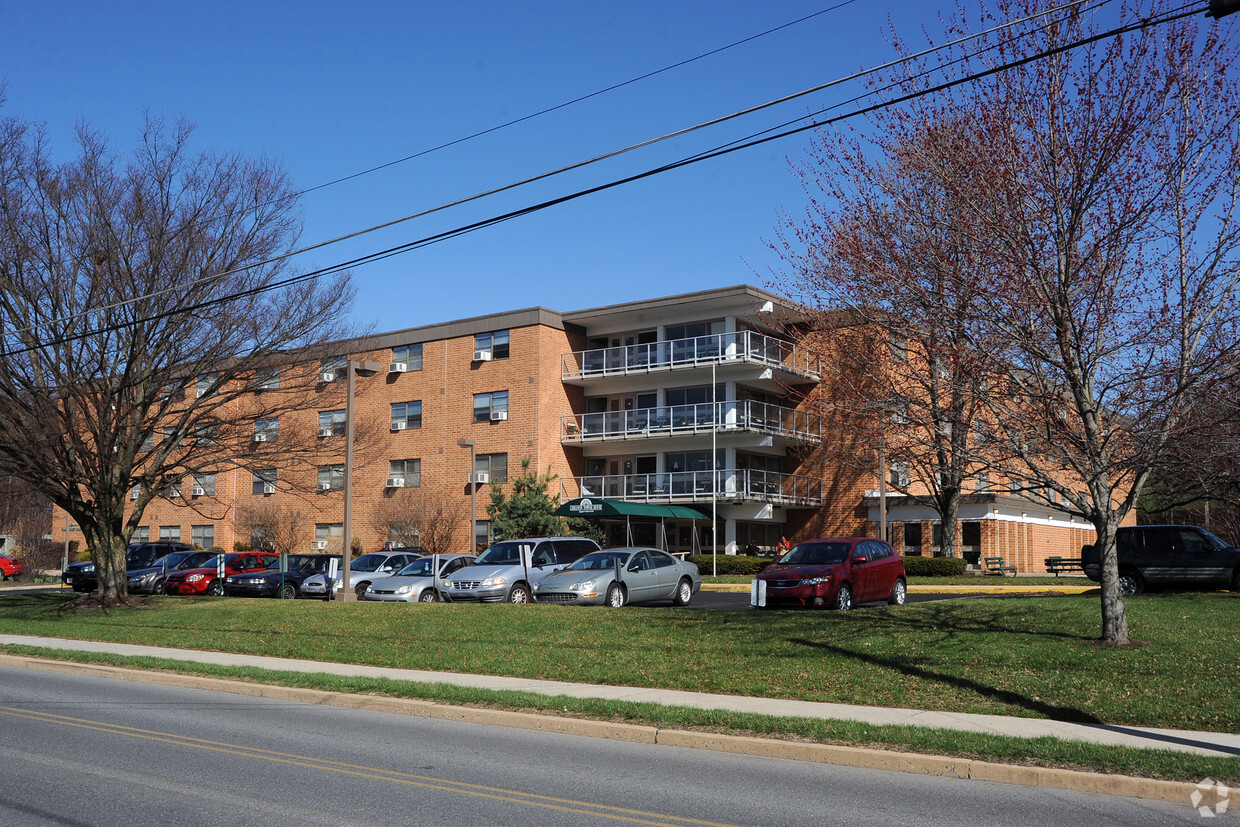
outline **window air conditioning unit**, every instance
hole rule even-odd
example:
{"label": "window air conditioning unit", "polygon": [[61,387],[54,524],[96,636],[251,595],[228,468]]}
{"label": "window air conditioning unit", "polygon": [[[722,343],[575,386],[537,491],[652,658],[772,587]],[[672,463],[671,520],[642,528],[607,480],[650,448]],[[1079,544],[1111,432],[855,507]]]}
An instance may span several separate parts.
{"label": "window air conditioning unit", "polygon": [[470,482],[476,484],[489,484],[489,473],[483,472],[479,472],[470,475]]}
{"label": "window air conditioning unit", "polygon": [[320,428],[319,433],[319,437],[331,437],[334,433],[334,429],[330,427],[326,427],[324,428]]}
{"label": "window air conditioning unit", "polygon": [[391,431],[400,431],[406,429],[407,425],[407,420],[393,420],[391,423]]}
{"label": "window air conditioning unit", "polygon": [[180,488],[173,487],[166,490],[165,495],[168,498],[177,498],[181,497],[181,492]]}
{"label": "window air conditioning unit", "polygon": [[253,436],[253,441],[257,443],[266,442],[268,439],[268,434],[260,432],[256,432]]}
{"label": "window air conditioning unit", "polygon": [[326,491],[330,491],[332,488],[332,484],[329,482],[318,482],[318,491],[322,492]]}
{"label": "window air conditioning unit", "polygon": [[488,361],[492,360],[492,351],[488,349],[482,349],[478,350],[475,350],[473,354],[473,361]]}
{"label": "window air conditioning unit", "polygon": [[138,499],[139,493],[139,489],[132,489],[129,496],[132,501]]}
{"label": "window air conditioning unit", "polygon": [[403,488],[405,484],[405,479],[402,477],[391,477],[386,479],[386,488]]}
{"label": "window air conditioning unit", "polygon": [[326,540],[316,540],[312,542],[312,547],[317,550],[322,550],[326,549],[328,544]]}
{"label": "window air conditioning unit", "polygon": [[191,490],[192,496],[196,497],[200,497],[205,495],[205,488],[198,486],[194,486]]}
{"label": "window air conditioning unit", "polygon": [[496,410],[491,412],[490,417],[491,421],[503,421],[508,419],[508,411],[504,410]]}
{"label": "window air conditioning unit", "polygon": [[263,483],[263,494],[273,494],[276,492],[276,488],[275,484],[271,483]]}
{"label": "window air conditioning unit", "polygon": [[394,361],[389,364],[389,373],[402,373],[407,371],[408,367],[406,362]]}
{"label": "window air conditioning unit", "polygon": [[336,372],[328,370],[330,371],[324,371],[319,374],[319,382],[328,383],[335,381],[336,377]]}

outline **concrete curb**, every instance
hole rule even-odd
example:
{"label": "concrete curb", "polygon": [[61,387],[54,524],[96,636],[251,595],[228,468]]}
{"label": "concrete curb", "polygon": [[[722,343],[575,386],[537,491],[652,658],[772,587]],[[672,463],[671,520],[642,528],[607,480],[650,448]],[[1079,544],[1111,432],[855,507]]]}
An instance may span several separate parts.
{"label": "concrete curb", "polygon": [[120,667],[50,660],[27,656],[0,654],[0,665],[220,692],[294,702],[325,705],[461,722],[609,739],[835,765],[1111,795],[1187,804],[1197,787],[1193,782],[1176,782],[1060,769],[1001,764],[943,756],[672,729],[534,713],[459,706],[429,701],[342,693]]}

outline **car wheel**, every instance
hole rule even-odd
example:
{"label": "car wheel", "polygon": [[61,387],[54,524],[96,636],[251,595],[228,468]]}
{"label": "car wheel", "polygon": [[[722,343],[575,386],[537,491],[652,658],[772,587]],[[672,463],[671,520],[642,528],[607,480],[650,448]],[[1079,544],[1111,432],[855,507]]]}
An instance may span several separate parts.
{"label": "car wheel", "polygon": [[368,583],[361,583],[354,587],[355,594],[358,600],[364,600],[366,591],[370,584]]}
{"label": "car wheel", "polygon": [[907,594],[907,589],[906,584],[903,578],[897,578],[891,596],[887,602],[891,605],[905,605]]}
{"label": "car wheel", "polygon": [[851,588],[846,584],[841,584],[838,588],[833,606],[837,611],[850,611],[853,605]]}
{"label": "car wheel", "polygon": [[419,595],[418,602],[437,602],[438,598],[433,588],[427,588]]}
{"label": "car wheel", "polygon": [[1119,573],[1119,585],[1121,594],[1126,596],[1131,595],[1135,595],[1143,593],[1145,589],[1143,580],[1140,574],[1134,571],[1126,570]]}
{"label": "car wheel", "polygon": [[213,596],[223,596],[223,586],[221,581],[215,580],[208,587],[207,593]]}
{"label": "car wheel", "polygon": [[530,602],[530,596],[527,585],[521,583],[514,585],[508,596],[508,602],[518,604],[525,604]]}
{"label": "car wheel", "polygon": [[682,578],[678,584],[676,590],[673,600],[674,605],[681,606],[685,606],[689,604],[691,600],[693,592],[691,581],[687,578]]}
{"label": "car wheel", "polygon": [[297,595],[297,588],[291,583],[283,583],[279,590],[278,597],[282,599],[295,599]]}
{"label": "car wheel", "polygon": [[152,594],[162,595],[166,593],[165,581],[161,580],[152,585]]}
{"label": "car wheel", "polygon": [[612,608],[618,608],[624,606],[626,602],[626,595],[624,590],[619,584],[613,584],[609,586],[605,599],[605,605]]}

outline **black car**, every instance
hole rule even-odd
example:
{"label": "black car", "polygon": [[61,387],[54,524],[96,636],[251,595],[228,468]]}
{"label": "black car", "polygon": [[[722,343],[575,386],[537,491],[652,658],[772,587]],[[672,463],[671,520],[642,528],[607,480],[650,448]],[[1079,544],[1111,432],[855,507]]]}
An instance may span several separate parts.
{"label": "black car", "polygon": [[[1118,528],[1116,539],[1120,587],[1123,594],[1140,594],[1148,587],[1213,588],[1229,588],[1233,591],[1240,591],[1240,549],[1229,544],[1204,528],[1186,525],[1148,525]],[[1083,566],[1086,576],[1095,581],[1101,578],[1100,550],[1091,544],[1083,548]]]}
{"label": "black car", "polygon": [[299,596],[302,582],[310,576],[327,572],[330,559],[342,560],[339,555],[287,555],[287,569],[282,571],[278,559],[270,568],[231,575],[225,578],[223,591],[226,596],[273,597],[292,599]]}
{"label": "black car", "polygon": [[[159,559],[173,552],[193,551],[193,546],[184,543],[162,541],[129,545],[126,556],[126,573],[137,570],[152,568]],[[62,581],[76,592],[92,592],[98,587],[96,566],[92,560],[69,564],[62,573]]]}
{"label": "black car", "polygon": [[169,573],[180,570],[200,567],[215,556],[213,552],[201,550],[195,551],[178,551],[167,554],[155,561],[154,566],[136,569],[129,568],[127,572],[128,582],[127,590],[131,594],[162,594],[165,580]]}

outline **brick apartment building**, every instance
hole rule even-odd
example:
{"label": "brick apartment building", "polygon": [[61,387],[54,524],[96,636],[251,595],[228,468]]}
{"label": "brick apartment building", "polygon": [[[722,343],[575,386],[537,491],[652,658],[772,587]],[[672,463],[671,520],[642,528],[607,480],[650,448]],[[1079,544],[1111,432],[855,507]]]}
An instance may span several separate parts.
{"label": "brick apartment building", "polygon": [[[504,485],[528,456],[532,470],[557,475],[553,488],[568,513],[601,516],[609,545],[656,544],[674,552],[772,550],[780,539],[877,534],[879,519],[876,476],[850,455],[870,448],[850,445],[817,401],[831,390],[820,352],[799,345],[800,309],[776,294],[745,285],[567,312],[532,308],[406,329],[339,343],[338,354],[319,365],[319,410],[254,422],[256,445],[301,431],[317,441],[320,459],[278,468],[246,466],[196,477],[150,503],[135,540],[173,539],[229,549],[252,539],[238,516],[262,504],[298,515],[303,550],[341,550],[344,518],[345,407],[343,389],[347,361],[375,363],[375,375],[355,375],[352,535],[365,551],[380,548],[390,539],[372,515],[418,487],[458,498],[464,515],[453,545],[469,548],[471,483],[476,480],[476,546],[486,546],[491,534],[485,511],[491,487]],[[1040,571],[1046,555],[1075,555],[1093,536],[1089,525],[1051,507],[1001,493],[974,491],[962,506],[960,536],[965,557],[1000,555],[1023,571]],[[931,510],[891,496],[887,501],[890,539],[907,553],[935,553],[938,519]],[[61,511],[55,525],[71,529]]]}

